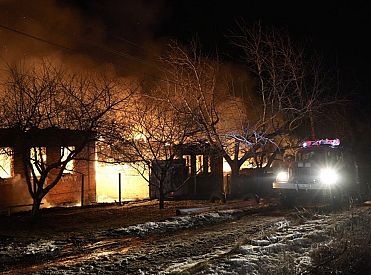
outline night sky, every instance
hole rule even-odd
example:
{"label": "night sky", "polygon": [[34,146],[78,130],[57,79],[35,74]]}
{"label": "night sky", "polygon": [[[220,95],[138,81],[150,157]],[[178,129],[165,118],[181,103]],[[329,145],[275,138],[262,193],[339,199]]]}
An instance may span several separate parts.
{"label": "night sky", "polygon": [[364,162],[366,168],[371,166],[371,153],[369,144],[371,137],[371,1],[332,1],[277,1],[255,0],[234,1],[200,0],[161,0],[155,1],[141,0],[0,0],[0,65],[24,59],[35,59],[46,56],[75,70],[104,70],[110,68],[121,77],[134,76],[144,88],[149,78],[158,82],[159,76],[156,62],[170,40],[177,40],[187,46],[193,38],[197,38],[204,53],[213,54],[218,53],[219,60],[230,65],[242,63],[241,52],[231,44],[228,35],[238,30],[237,23],[243,21],[248,25],[259,22],[264,26],[272,26],[286,29],[293,38],[312,50],[321,53],[326,67],[337,84],[335,88],[345,103],[333,112],[326,109],[321,113],[322,117],[316,121],[316,126],[321,131],[320,136],[332,138],[339,136],[352,145],[353,149]]}
{"label": "night sky", "polygon": [[124,42],[133,46],[142,45],[149,40],[159,41],[170,38],[186,43],[195,37],[199,39],[205,51],[213,52],[218,51],[222,59],[238,62],[239,54],[237,50],[232,47],[227,37],[230,33],[237,29],[236,22],[242,20],[249,24],[259,21],[266,26],[271,25],[286,28],[293,37],[316,49],[324,55],[327,64],[332,68],[336,67],[342,80],[343,89],[350,93],[358,93],[366,97],[369,102],[368,88],[371,84],[369,76],[371,72],[371,4],[367,1],[260,1],[256,0],[236,1],[145,1],[95,1],[81,1],[77,4],[72,1],[60,1],[64,4],[74,6],[82,12],[87,18],[91,18],[103,25],[107,40],[114,40],[118,37],[125,38]]}
{"label": "night sky", "polygon": [[[226,62],[240,62],[240,52],[232,46],[227,36],[237,29],[236,22],[242,20],[249,24],[259,21],[264,25],[286,28],[295,39],[322,53],[329,68],[338,73],[342,93],[353,96],[352,100],[362,105],[363,109],[368,109],[371,100],[369,91],[371,70],[371,4],[367,1],[281,1],[247,0],[243,1],[177,0],[162,0],[156,1],[134,0],[130,1],[120,0],[39,0],[35,1],[17,0],[0,0],[0,24],[37,36],[70,49],[73,54],[78,53],[103,62],[116,64],[120,61],[120,69],[125,68],[126,72],[137,69],[135,65],[150,63],[151,50],[164,44],[171,38],[186,44],[195,37],[199,40],[205,52],[218,52],[220,59]],[[17,59],[21,55],[40,53],[48,46],[48,50],[58,48],[2,29],[0,33],[1,42],[6,44],[8,52],[13,52]]]}
{"label": "night sky", "polygon": [[301,40],[309,40],[312,45],[335,62],[337,56],[339,62],[345,70],[348,66],[349,73],[354,69],[358,72],[367,71],[367,75],[371,72],[370,68],[371,54],[371,6],[365,1],[239,1],[170,1],[171,11],[159,28],[158,35],[170,35],[186,40],[197,34],[205,45],[212,47],[219,46],[227,54],[231,54],[231,50],[226,46],[228,42],[225,36],[231,30],[236,29],[236,21],[242,19],[248,23],[259,21],[266,25],[272,25],[287,28],[294,37]]}
{"label": "night sky", "polygon": [[228,37],[232,33],[238,29],[236,22],[241,20],[249,24],[257,22],[267,26],[273,26],[287,29],[292,37],[312,49],[323,55],[324,62],[333,78],[337,80],[337,88],[340,96],[346,99],[349,107],[344,119],[348,121],[348,125],[355,129],[347,130],[356,141],[356,150],[367,157],[370,151],[366,145],[371,137],[371,76],[371,5],[369,1],[266,1],[262,0],[228,1],[183,1],[179,0],[155,1],[83,1],[78,4],[78,9],[84,13],[87,18],[95,18],[96,22],[104,26],[107,43],[125,42],[127,52],[141,56],[144,48],[148,47],[148,41],[165,42],[169,39],[175,39],[186,44],[196,37],[200,42],[205,52],[213,53],[218,52],[218,57],[224,62],[234,62],[239,63],[241,59],[239,50],[232,46]]}

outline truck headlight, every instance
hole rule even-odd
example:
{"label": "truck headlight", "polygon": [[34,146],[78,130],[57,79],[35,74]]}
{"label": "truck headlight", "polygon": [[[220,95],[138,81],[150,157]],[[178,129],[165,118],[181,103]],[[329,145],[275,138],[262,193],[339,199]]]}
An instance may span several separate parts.
{"label": "truck headlight", "polygon": [[281,171],[277,174],[276,179],[276,181],[279,182],[287,182],[289,178],[288,172],[282,171]]}
{"label": "truck headlight", "polygon": [[325,184],[334,184],[337,182],[339,177],[337,172],[333,169],[331,168],[324,168],[320,170],[319,177],[320,181]]}

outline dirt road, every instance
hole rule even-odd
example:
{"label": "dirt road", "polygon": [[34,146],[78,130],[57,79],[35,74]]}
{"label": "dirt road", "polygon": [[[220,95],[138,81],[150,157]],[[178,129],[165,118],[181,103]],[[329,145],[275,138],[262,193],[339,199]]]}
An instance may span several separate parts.
{"label": "dirt road", "polygon": [[227,209],[171,218],[165,221],[148,223],[99,232],[93,235],[78,239],[56,240],[41,240],[31,249],[29,244],[23,246],[18,244],[18,248],[23,251],[30,250],[30,254],[22,255],[21,251],[14,251],[13,257],[4,265],[5,253],[2,253],[4,274],[19,274],[23,273],[46,274],[184,274],[260,274],[285,273],[296,274],[313,271],[325,258],[317,259],[315,252],[336,242],[340,232],[349,232],[349,229],[366,231],[364,238],[370,238],[370,233],[371,209],[366,207],[332,213],[325,212],[321,214],[312,210],[302,209],[287,211],[278,210],[268,205],[258,211],[235,209]]}

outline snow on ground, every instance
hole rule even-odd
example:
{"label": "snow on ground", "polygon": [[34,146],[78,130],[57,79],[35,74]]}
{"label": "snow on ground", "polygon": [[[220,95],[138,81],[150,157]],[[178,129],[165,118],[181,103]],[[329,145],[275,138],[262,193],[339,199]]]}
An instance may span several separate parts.
{"label": "snow on ground", "polygon": [[[344,221],[338,221],[334,223],[330,216],[316,216],[315,219],[308,220],[302,224],[298,225],[291,225],[289,221],[283,220],[273,225],[270,229],[260,232],[257,237],[240,246],[235,253],[231,253],[228,257],[220,258],[208,264],[200,271],[196,274],[270,274],[274,273],[283,274],[301,274],[310,268],[312,264],[311,253],[321,245],[325,245],[331,243],[333,239],[331,233],[334,227],[341,227]],[[182,268],[178,268],[175,272],[181,272]],[[170,266],[168,270],[173,269]]]}
{"label": "snow on ground", "polygon": [[6,255],[11,257],[27,255],[34,255],[46,253],[53,252],[58,249],[58,246],[55,241],[45,240],[39,240],[35,242],[31,242],[27,244],[21,245],[11,242],[4,246],[0,246],[0,255]]}
{"label": "snow on ground", "polygon": [[117,236],[121,235],[125,235],[144,236],[150,234],[154,234],[168,232],[172,232],[181,229],[185,229],[208,225],[226,221],[231,220],[237,218],[237,215],[241,213],[241,210],[223,210],[223,211],[203,213],[194,215],[189,215],[176,217],[169,219],[165,221],[155,222],[149,222],[142,224],[135,225],[111,230],[109,234],[115,235]]}
{"label": "snow on ground", "polygon": [[[205,213],[175,217],[159,222],[151,222],[119,228],[107,231],[97,232],[95,237],[100,238],[108,238],[126,236],[138,236],[142,237],[151,234],[155,234],[169,232],[173,232],[177,230],[198,227],[208,225],[235,219],[241,212],[241,210],[221,210],[223,211]],[[52,258],[58,254],[68,242],[72,242],[74,240],[65,240],[59,241],[43,240],[41,239],[33,242],[23,243],[16,243],[16,241],[10,240],[4,241],[0,247],[0,266],[5,266],[10,262],[18,262],[30,257],[37,258],[47,257],[48,258]]]}
{"label": "snow on ground", "polygon": [[[276,217],[269,219],[261,217],[259,222],[249,223],[241,219],[241,210],[234,209],[176,217],[158,222],[150,222],[96,233],[99,238],[113,239],[128,236],[141,237],[156,234],[161,237],[148,242],[144,241],[136,245],[110,250],[105,250],[87,255],[78,260],[59,265],[48,264],[46,268],[33,273],[38,274],[89,274],[93,273],[106,274],[115,274],[119,273],[132,274],[269,274],[275,273],[282,274],[299,274],[304,272],[313,265],[312,252],[321,246],[330,245],[334,238],[334,232],[340,228],[346,228],[350,222],[356,222],[357,216],[349,213],[342,214],[314,215],[295,223],[282,217]],[[0,249],[0,258],[32,254],[37,255],[56,253],[67,243],[52,241],[40,240],[34,243],[30,243],[20,246],[10,243]],[[198,230],[196,228],[228,221],[222,226],[217,225],[218,230]],[[195,228],[184,236],[174,232],[180,229],[188,229]],[[174,233],[167,236],[162,233]],[[250,217],[250,222],[255,219]]]}
{"label": "snow on ground", "polygon": [[21,261],[23,259],[29,257],[33,257],[35,258],[40,257],[44,257],[46,254],[50,257],[54,255],[58,254],[60,248],[57,242],[48,240],[37,240],[39,241],[25,243],[21,244],[13,241],[9,241],[0,245],[0,266],[5,265],[9,262]]}

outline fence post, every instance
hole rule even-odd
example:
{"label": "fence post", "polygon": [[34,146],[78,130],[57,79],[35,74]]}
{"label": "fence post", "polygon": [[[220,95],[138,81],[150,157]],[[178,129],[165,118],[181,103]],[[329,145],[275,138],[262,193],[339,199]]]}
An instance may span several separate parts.
{"label": "fence post", "polygon": [[121,205],[122,204],[121,195],[121,173],[119,173],[119,204]]}
{"label": "fence post", "polygon": [[81,207],[85,206],[84,205],[84,174],[82,174],[81,185]]}

